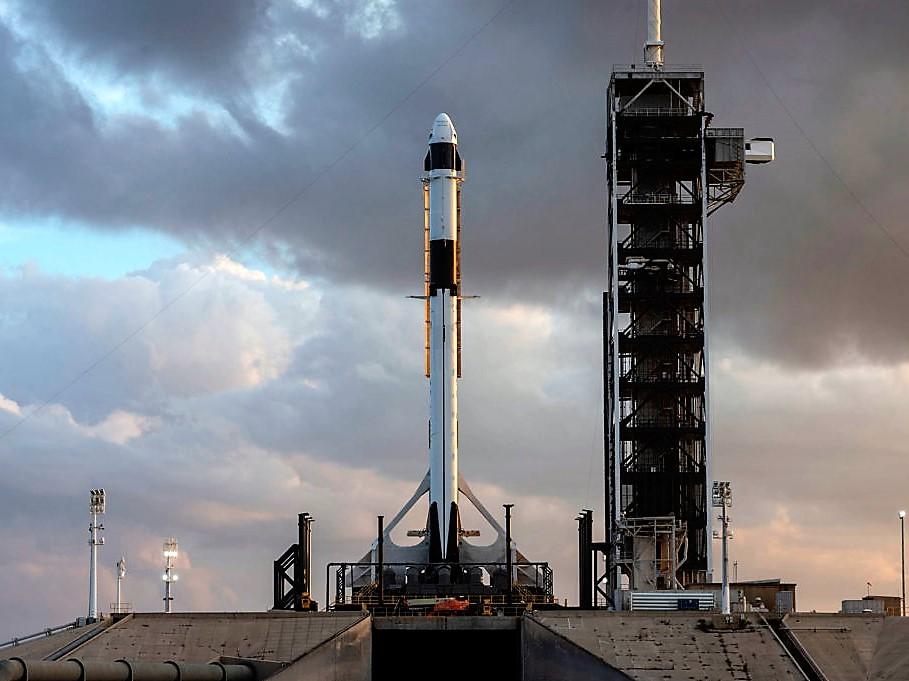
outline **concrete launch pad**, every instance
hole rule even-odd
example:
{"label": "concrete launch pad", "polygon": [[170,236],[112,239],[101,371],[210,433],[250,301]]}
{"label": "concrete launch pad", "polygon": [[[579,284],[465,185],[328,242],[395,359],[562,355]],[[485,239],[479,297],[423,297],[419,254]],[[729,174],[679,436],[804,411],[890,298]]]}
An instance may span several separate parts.
{"label": "concrete launch pad", "polygon": [[[518,616],[379,617],[363,613],[308,612],[132,614],[0,650],[0,658],[21,658],[28,661],[77,659],[86,662],[213,662],[258,665],[256,679],[346,681],[375,680],[494,678],[501,681],[530,679],[634,679],[638,681],[769,681],[825,679],[829,681],[893,681],[904,678],[909,665],[909,620],[875,615],[790,614],[776,627],[783,640],[791,635],[805,656],[801,659],[791,640],[784,645],[760,614],[750,613],[728,626],[721,615],[691,612],[614,612],[586,610],[539,611]],[[441,661],[437,653],[442,649],[457,651],[453,660]]]}
{"label": "concrete launch pad", "polygon": [[815,666],[821,670],[826,681],[895,681],[909,678],[909,619],[875,614],[849,615],[812,613],[808,614],[794,613],[784,617],[782,631],[793,637],[807,655],[807,666]]}

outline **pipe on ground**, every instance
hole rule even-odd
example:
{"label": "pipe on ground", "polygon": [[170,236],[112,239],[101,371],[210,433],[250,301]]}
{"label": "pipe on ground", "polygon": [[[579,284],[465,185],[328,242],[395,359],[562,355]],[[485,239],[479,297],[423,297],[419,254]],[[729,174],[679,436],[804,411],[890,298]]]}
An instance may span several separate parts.
{"label": "pipe on ground", "polygon": [[164,662],[134,662],[119,660],[112,662],[71,659],[64,661],[33,661],[15,657],[0,661],[0,681],[256,681],[256,673],[253,667],[241,664],[203,663],[194,663],[170,661]]}

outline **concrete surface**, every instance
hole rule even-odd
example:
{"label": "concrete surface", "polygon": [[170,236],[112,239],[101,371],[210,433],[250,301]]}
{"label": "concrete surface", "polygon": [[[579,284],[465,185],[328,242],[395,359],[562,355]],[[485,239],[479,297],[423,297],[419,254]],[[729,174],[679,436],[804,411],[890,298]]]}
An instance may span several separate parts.
{"label": "concrete surface", "polygon": [[373,617],[373,626],[376,631],[391,630],[401,631],[405,630],[420,631],[501,631],[505,630],[516,631],[520,628],[522,617],[470,616],[438,616],[416,617]]}
{"label": "concrete surface", "polygon": [[802,648],[822,671],[828,681],[909,681],[909,618],[887,617],[877,614],[865,614],[847,615],[837,614],[795,613],[786,616],[783,623]]}
{"label": "concrete surface", "polygon": [[364,618],[330,638],[306,653],[290,666],[267,680],[269,681],[372,681],[372,630],[370,618]]}
{"label": "concrete surface", "polygon": [[[587,678],[632,679],[639,681],[801,681],[802,677],[786,651],[759,617],[751,614],[743,628],[722,629],[723,622],[706,613],[620,613],[568,610],[538,612],[523,619],[512,617],[390,617],[373,619],[361,613],[216,613],[134,614],[119,620],[61,632],[0,651],[0,658],[52,659],[55,655],[90,660],[182,661],[205,662],[223,658],[246,658],[290,664],[273,678],[277,681],[346,681],[423,678],[431,668],[437,681],[475,677],[469,670],[487,672],[498,681]],[[909,681],[909,618],[857,615],[791,614],[782,623],[784,639],[791,638],[822,672],[826,681]],[[456,650],[458,665],[443,663],[442,650]],[[408,669],[405,661],[419,660]]]}
{"label": "concrete surface", "polygon": [[521,637],[522,681],[565,681],[569,679],[600,679],[604,681],[628,681],[631,677],[609,665],[600,657],[581,647],[567,638],[540,623],[533,618],[528,617],[523,620]]}
{"label": "concrete surface", "polygon": [[358,613],[303,613],[213,613],[135,614],[116,622],[103,633],[71,652],[70,656],[88,660],[99,660],[164,661],[169,659],[192,662],[207,662],[223,656],[261,659],[289,662],[294,660],[358,621],[363,616]]}
{"label": "concrete surface", "polygon": [[56,651],[64,649],[71,644],[87,634],[94,633],[110,625],[108,620],[81,627],[63,630],[22,644],[0,648],[0,659],[6,659],[10,657],[19,657],[29,660],[38,660],[49,659]]}
{"label": "concrete surface", "polygon": [[802,681],[803,677],[786,652],[766,626],[753,618],[747,627],[741,630],[705,631],[698,624],[703,621],[710,622],[711,617],[702,613],[616,613],[593,611],[536,612],[536,620],[594,654],[637,681]]}

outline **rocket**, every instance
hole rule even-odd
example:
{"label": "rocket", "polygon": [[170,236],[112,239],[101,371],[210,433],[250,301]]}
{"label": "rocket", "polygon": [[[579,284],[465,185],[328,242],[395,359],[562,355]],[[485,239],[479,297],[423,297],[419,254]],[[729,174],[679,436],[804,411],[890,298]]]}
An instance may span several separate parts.
{"label": "rocket", "polygon": [[424,274],[426,349],[425,372],[429,380],[429,410],[428,441],[430,472],[428,529],[430,562],[458,562],[461,531],[458,504],[458,380],[461,374],[460,209],[460,187],[463,180],[462,162],[458,152],[457,133],[449,116],[442,112],[435,120],[429,135],[429,148],[424,161],[423,191],[424,199]]}

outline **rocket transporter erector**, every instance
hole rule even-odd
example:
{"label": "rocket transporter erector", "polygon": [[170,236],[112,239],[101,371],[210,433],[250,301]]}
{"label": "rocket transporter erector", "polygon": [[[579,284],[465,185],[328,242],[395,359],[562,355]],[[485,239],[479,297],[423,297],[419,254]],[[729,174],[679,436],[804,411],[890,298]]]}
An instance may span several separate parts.
{"label": "rocket transporter erector", "polygon": [[461,159],[458,152],[457,133],[449,116],[443,112],[435,120],[429,135],[429,148],[424,161],[424,201],[426,332],[426,373],[429,380],[429,411],[428,440],[430,468],[428,532],[430,562],[459,562],[460,526],[458,503],[458,381],[460,374],[460,324],[461,302],[460,279],[460,185],[463,180]]}

